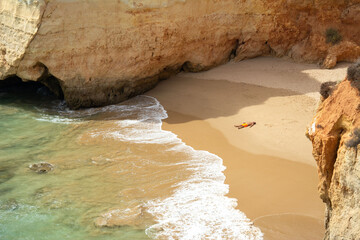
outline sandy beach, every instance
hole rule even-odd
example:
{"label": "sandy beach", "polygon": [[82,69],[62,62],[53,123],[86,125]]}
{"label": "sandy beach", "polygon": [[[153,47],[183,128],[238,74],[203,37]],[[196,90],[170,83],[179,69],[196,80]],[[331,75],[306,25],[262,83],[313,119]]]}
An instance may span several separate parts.
{"label": "sandy beach", "polygon": [[[230,63],[205,72],[197,73],[182,73],[159,83],[157,87],[146,94],[156,97],[168,112],[169,118],[164,121],[163,129],[174,132],[187,144],[198,150],[205,150],[215,154],[222,158],[225,166],[226,183],[230,186],[229,196],[238,199],[238,208],[248,216],[262,231],[265,239],[323,239],[324,204],[320,200],[317,190],[318,181],[316,164],[311,154],[312,149],[310,141],[305,137],[305,130],[314,115],[319,99],[318,91],[322,82],[344,80],[347,64],[340,64],[333,70],[320,69],[316,64],[295,63],[289,60],[265,57],[235,63]],[[257,121],[257,126],[239,130],[233,125],[248,121]]]}

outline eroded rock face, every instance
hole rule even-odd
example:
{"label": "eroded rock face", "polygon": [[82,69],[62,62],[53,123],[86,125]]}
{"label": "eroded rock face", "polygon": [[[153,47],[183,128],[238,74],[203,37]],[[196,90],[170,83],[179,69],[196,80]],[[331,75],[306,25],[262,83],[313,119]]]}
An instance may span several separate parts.
{"label": "eroded rock face", "polygon": [[360,235],[360,151],[359,142],[354,140],[358,139],[360,131],[354,129],[360,128],[360,94],[358,89],[352,85],[349,80],[345,80],[338,85],[331,95],[322,102],[314,119],[308,131],[308,135],[313,145],[313,154],[316,160],[318,167],[318,172],[320,180],[319,189],[321,199],[326,203],[326,209],[325,224],[326,232],[325,239],[358,239]]}
{"label": "eroded rock face", "polygon": [[21,0],[8,0],[4,1],[0,1],[0,76],[0,80],[17,73],[17,69],[21,60],[23,57],[31,41],[36,34],[46,5],[44,0],[29,1]]}
{"label": "eroded rock face", "polygon": [[[353,61],[360,56],[360,17],[360,0],[339,1],[311,0],[251,0],[145,0],[141,1],[89,0],[9,0],[0,2],[0,32],[5,38],[0,40],[0,80],[15,74],[24,80],[40,81],[51,88],[55,78],[58,82],[69,105],[73,108],[104,105],[121,101],[152,88],[160,80],[180,71],[198,71],[205,70],[233,59],[238,60],[264,55],[289,56],[296,60],[315,62],[323,62],[324,67],[333,67],[337,61]],[[324,31],[330,27],[338,29],[343,41],[336,46],[326,42]],[[52,83],[46,81],[50,76]]]}

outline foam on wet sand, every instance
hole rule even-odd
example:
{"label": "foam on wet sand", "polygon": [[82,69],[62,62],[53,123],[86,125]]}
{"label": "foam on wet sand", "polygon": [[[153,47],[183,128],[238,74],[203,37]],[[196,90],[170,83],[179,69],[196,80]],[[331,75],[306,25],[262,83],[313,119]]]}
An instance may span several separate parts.
{"label": "foam on wet sand", "polygon": [[[224,159],[226,181],[230,186],[229,196],[238,199],[238,208],[246,214],[264,233],[264,239],[323,239],[323,220],[324,206],[318,195],[317,188],[318,181],[316,164],[311,155],[312,150],[310,142],[305,138],[305,130],[309,125],[318,103],[319,96],[318,92],[322,82],[342,80],[345,76],[347,64],[341,64],[333,70],[324,70],[313,64],[304,64],[268,57],[263,57],[236,63],[230,63],[202,73],[183,73],[162,82],[147,94],[157,98],[168,112],[169,118],[164,120],[163,128],[173,132],[188,145],[194,148],[209,151]],[[257,125],[250,129],[238,130],[233,126],[246,121],[256,121]]]}

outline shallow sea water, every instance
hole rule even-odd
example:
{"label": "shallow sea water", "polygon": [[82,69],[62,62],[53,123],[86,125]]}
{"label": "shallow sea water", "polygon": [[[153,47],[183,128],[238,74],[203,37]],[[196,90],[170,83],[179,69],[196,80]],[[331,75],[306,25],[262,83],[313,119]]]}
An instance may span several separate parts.
{"label": "shallow sea water", "polygon": [[[236,208],[236,200],[227,198],[228,186],[224,184],[224,180],[222,159],[205,151],[197,151],[186,145],[175,134],[161,129],[161,121],[167,117],[166,112],[156,99],[148,96],[139,96],[120,104],[104,107],[73,111],[68,109],[65,103],[52,97],[42,86],[0,89],[0,239],[106,239],[261,239],[263,234]],[[40,162],[48,162],[54,166],[54,170],[43,174],[39,174],[30,170],[28,165]]]}

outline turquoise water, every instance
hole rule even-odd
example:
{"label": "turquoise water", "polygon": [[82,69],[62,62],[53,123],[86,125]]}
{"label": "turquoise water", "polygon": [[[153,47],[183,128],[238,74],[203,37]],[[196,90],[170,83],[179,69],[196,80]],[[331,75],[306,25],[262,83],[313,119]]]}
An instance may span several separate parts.
{"label": "turquoise water", "polygon": [[[167,117],[166,112],[156,99],[148,96],[139,96],[120,104],[104,107],[73,111],[67,108],[64,102],[56,99],[42,86],[25,85],[0,90],[0,239],[53,239],[190,239],[262,239],[262,233],[250,223],[244,214],[235,208],[237,204],[235,199],[226,198],[228,187],[224,182],[222,159],[205,151],[197,151],[183,143],[175,134],[161,129],[162,119]],[[46,161],[54,166],[53,172],[39,174],[29,169],[29,165]]]}
{"label": "turquoise water", "polygon": [[[99,239],[100,234],[102,239],[148,239],[143,228],[127,226],[115,229],[111,228],[95,228],[93,221],[101,212],[119,204],[105,194],[101,197],[97,196],[100,192],[95,189],[105,187],[107,181],[117,181],[96,176],[96,171],[105,168],[111,168],[111,163],[94,166],[92,158],[101,156],[103,152],[100,145],[91,145],[91,151],[88,150],[86,145],[73,141],[84,132],[83,128],[60,122],[68,120],[59,118],[59,122],[41,120],[44,116],[58,118],[57,111],[65,108],[63,103],[48,95],[45,89],[41,92],[35,86],[34,89],[13,92],[9,89],[0,93],[0,202],[0,239]],[[55,171],[45,174],[38,174],[29,170],[28,165],[38,162],[49,162],[55,165]],[[80,121],[85,118],[76,117],[69,120]]]}

